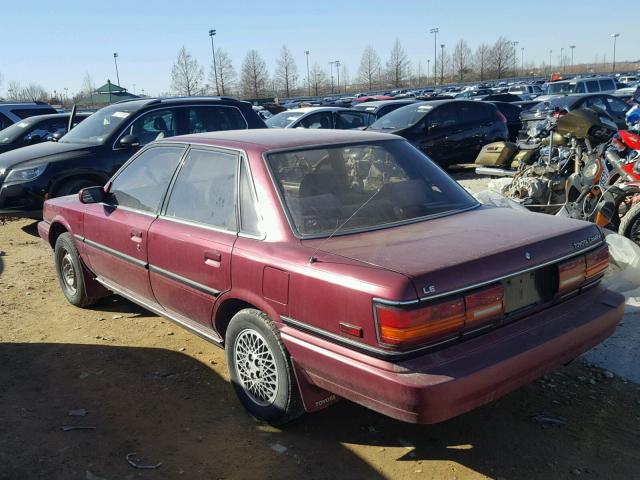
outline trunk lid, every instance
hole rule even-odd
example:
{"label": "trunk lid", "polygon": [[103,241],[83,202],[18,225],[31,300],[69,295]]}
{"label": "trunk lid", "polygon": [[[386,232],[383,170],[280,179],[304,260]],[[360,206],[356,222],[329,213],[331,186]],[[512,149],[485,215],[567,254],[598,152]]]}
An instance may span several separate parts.
{"label": "trunk lid", "polygon": [[381,230],[335,237],[330,239],[305,240],[302,244],[320,251],[360,261],[378,267],[404,274],[412,280],[419,299],[437,296],[485,283],[570,256],[601,242],[602,236],[596,225],[581,221],[534,213],[525,213],[509,209],[484,206],[474,210],[437,219]]}

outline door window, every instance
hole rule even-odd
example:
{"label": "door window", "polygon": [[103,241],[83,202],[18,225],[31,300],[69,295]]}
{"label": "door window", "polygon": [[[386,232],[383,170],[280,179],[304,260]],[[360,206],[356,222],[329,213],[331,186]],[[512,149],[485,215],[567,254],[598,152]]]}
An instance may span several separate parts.
{"label": "door window", "polygon": [[606,113],[606,108],[605,101],[600,96],[596,96],[596,97],[587,98],[584,103],[584,106],[588,108],[592,108],[601,110]]}
{"label": "door window", "polygon": [[67,122],[63,119],[52,119],[40,123],[31,130],[24,138],[25,141],[31,137],[40,137],[44,139],[60,130],[66,131],[67,126]]}
{"label": "door window", "polygon": [[158,209],[184,149],[183,147],[164,146],[151,148],[142,152],[115,177],[112,183],[110,191],[114,205],[130,208],[146,212],[157,212]]}
{"label": "door window", "polygon": [[612,91],[616,89],[615,84],[612,79],[606,79],[602,80],[599,80],[600,88],[601,91]]}
{"label": "door window", "polygon": [[608,110],[612,113],[618,115],[626,113],[628,106],[625,102],[616,98],[606,97],[606,101],[608,106]]}
{"label": "door window", "polygon": [[296,126],[301,126],[305,128],[316,129],[329,129],[333,128],[332,113],[330,112],[321,112],[313,114],[306,117],[302,118]]}
{"label": "door window", "polygon": [[186,108],[187,116],[187,133],[198,133],[218,131],[244,129],[248,128],[247,122],[241,112],[236,107],[210,106],[198,106]]}
{"label": "door window", "polygon": [[587,92],[591,93],[595,92],[599,92],[600,90],[599,84],[597,80],[590,80],[586,82],[586,86]]}
{"label": "door window", "polygon": [[141,145],[145,145],[153,141],[176,135],[175,116],[174,110],[163,109],[150,112],[136,119],[133,124],[129,127],[125,133],[135,135],[138,139]]}
{"label": "door window", "polygon": [[586,93],[585,84],[584,82],[580,82],[576,84],[575,93]]}
{"label": "door window", "polygon": [[177,176],[169,198],[165,214],[168,217],[204,224],[227,230],[236,231],[236,174],[238,159],[237,155],[215,151],[193,149],[188,154],[182,167]]}
{"label": "door window", "polygon": [[480,103],[476,104],[465,104],[458,105],[458,116],[460,120],[460,123],[469,124],[479,124],[484,122],[488,120],[490,108]]}
{"label": "door window", "polygon": [[7,117],[4,114],[0,113],[0,130],[2,130],[13,124],[13,122]]}
{"label": "door window", "polygon": [[341,129],[353,129],[361,127],[365,127],[369,125],[369,120],[370,114],[366,113],[346,112],[338,112],[336,118],[336,128]]}
{"label": "door window", "polygon": [[449,103],[434,109],[427,117],[427,126],[431,126],[436,125],[441,128],[447,128],[459,124],[458,113],[458,109],[451,103]]}

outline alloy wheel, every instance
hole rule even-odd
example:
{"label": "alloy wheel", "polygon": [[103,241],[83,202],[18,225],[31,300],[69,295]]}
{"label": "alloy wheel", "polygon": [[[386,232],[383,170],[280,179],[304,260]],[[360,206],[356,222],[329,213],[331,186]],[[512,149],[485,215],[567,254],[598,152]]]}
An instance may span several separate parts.
{"label": "alloy wheel", "polygon": [[234,349],[235,369],[245,391],[256,404],[263,406],[271,405],[275,400],[278,389],[278,372],[273,352],[264,338],[259,332],[251,329],[245,329],[240,332],[236,338],[233,348]]}

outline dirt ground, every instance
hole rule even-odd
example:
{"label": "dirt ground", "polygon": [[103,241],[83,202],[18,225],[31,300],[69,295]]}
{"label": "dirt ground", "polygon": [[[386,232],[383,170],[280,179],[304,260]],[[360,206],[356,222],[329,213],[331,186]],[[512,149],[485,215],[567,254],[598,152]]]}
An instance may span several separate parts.
{"label": "dirt ground", "polygon": [[[18,220],[0,226],[0,479],[298,479],[560,479],[564,478],[623,479],[640,478],[640,386],[614,378],[593,367],[576,362],[483,408],[438,425],[419,426],[400,423],[346,401],[315,414],[309,414],[281,430],[258,422],[244,413],[229,384],[223,351],[119,297],[111,297],[87,310],[68,305],[56,282],[50,248],[37,237],[34,221]],[[134,469],[125,458],[134,451],[133,461],[148,465],[162,463],[157,469]],[[71,410],[86,409],[85,416],[69,416]],[[92,429],[64,431],[64,426],[84,426]]]}

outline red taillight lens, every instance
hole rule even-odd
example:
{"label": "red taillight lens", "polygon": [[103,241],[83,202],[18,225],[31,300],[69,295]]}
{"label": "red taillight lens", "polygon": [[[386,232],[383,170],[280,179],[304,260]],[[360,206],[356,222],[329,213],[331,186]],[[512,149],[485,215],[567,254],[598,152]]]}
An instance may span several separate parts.
{"label": "red taillight lens", "polygon": [[553,118],[559,118],[566,114],[568,112],[561,110],[559,111],[557,111],[552,114]]}
{"label": "red taillight lens", "polygon": [[558,293],[564,293],[574,290],[584,283],[585,279],[586,265],[585,256],[580,256],[580,257],[569,260],[558,265],[558,278],[559,278]]}
{"label": "red taillight lens", "polygon": [[376,305],[376,309],[380,342],[387,345],[397,347],[406,347],[445,337],[459,331],[464,327],[465,317],[464,301],[462,297],[456,297],[452,299],[437,303],[421,308],[407,310],[383,305]]}
{"label": "red taillight lens", "polygon": [[506,125],[507,123],[507,119],[505,115],[501,112],[498,109],[496,112],[498,119]]}
{"label": "red taillight lens", "polygon": [[609,267],[609,253],[608,248],[606,245],[586,255],[586,270],[585,274],[587,280],[602,274]]}
{"label": "red taillight lens", "polygon": [[466,320],[466,327],[472,327],[495,320],[503,316],[504,312],[504,287],[500,285],[496,286],[490,287],[465,296],[466,312],[465,316]]}

